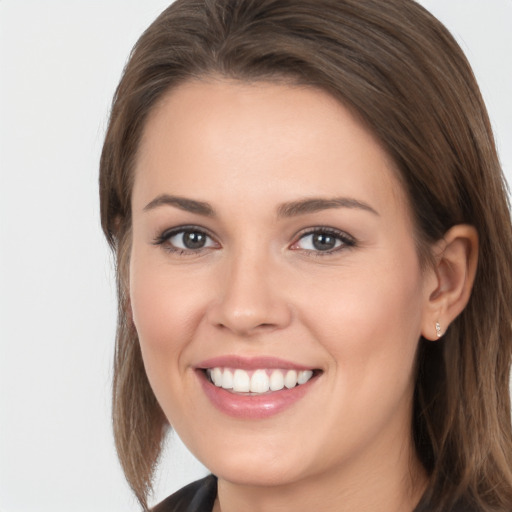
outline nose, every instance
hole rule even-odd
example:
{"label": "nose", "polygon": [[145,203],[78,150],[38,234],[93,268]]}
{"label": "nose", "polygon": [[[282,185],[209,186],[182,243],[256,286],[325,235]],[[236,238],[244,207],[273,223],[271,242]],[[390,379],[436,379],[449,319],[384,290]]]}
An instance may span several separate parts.
{"label": "nose", "polygon": [[256,334],[286,328],[292,320],[292,309],[285,297],[284,274],[270,258],[247,253],[233,255],[229,260],[224,262],[224,267],[217,277],[218,291],[210,307],[208,316],[210,322],[218,328],[226,329],[239,336],[250,336]]}

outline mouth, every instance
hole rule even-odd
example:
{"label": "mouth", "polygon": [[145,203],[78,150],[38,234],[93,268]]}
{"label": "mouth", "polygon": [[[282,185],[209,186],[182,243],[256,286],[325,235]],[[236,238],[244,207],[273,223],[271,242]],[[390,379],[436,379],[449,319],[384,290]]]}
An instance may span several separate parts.
{"label": "mouth", "polygon": [[253,370],[247,370],[240,368],[223,367],[217,366],[216,367],[208,368],[202,370],[210,383],[217,387],[232,393],[253,396],[269,394],[302,386],[318,375],[320,370],[309,369],[305,370],[277,368],[261,368]]}
{"label": "mouth", "polygon": [[194,366],[205,394],[213,405],[221,412],[230,416],[244,420],[260,420],[268,418],[283,412],[288,409],[293,408],[315,389],[323,370],[282,359],[267,356],[247,357],[236,355],[228,355],[211,358]]}

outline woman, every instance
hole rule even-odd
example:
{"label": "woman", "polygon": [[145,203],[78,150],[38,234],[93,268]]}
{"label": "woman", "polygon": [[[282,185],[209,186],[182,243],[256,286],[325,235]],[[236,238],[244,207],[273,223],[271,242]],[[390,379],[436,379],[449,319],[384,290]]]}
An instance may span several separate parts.
{"label": "woman", "polygon": [[152,474],[168,424],[173,426],[190,450],[216,475],[186,487],[154,510],[253,510],[506,511],[512,508],[512,438],[508,387],[511,355],[511,227],[506,192],[485,108],[469,66],[458,46],[440,23],[411,0],[177,0],[149,28],[136,45],[115,96],[101,161],[100,187],[103,229],[117,256],[119,311],[114,380],[114,423],[117,448],[127,478],[145,510]]}

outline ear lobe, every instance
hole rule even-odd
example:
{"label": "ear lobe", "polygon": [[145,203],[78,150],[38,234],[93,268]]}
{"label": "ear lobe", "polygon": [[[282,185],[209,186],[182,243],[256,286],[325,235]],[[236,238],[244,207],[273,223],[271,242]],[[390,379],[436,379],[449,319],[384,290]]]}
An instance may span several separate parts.
{"label": "ear lobe", "polygon": [[426,289],[427,301],[423,317],[422,334],[426,339],[435,340],[446,331],[449,325],[462,311],[468,303],[475,278],[478,259],[478,235],[475,228],[469,225],[456,225],[450,229],[434,248],[434,266],[431,271],[435,279],[431,280],[430,289]]}

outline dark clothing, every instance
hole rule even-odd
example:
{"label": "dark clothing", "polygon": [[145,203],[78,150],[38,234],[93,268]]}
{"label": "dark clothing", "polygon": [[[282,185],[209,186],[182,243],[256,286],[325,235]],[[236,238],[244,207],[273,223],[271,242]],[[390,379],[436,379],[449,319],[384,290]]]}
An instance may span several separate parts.
{"label": "dark clothing", "polygon": [[215,476],[210,475],[205,478],[191,483],[174,493],[152,509],[152,512],[211,512],[217,495],[217,480]]}
{"label": "dark clothing", "polygon": [[[217,495],[217,480],[215,476],[210,475],[205,478],[192,483],[184,487],[163,501],[158,505],[152,509],[152,512],[211,512]],[[429,512],[430,508],[423,498],[413,512]],[[478,512],[474,509],[460,504],[448,512]]]}

